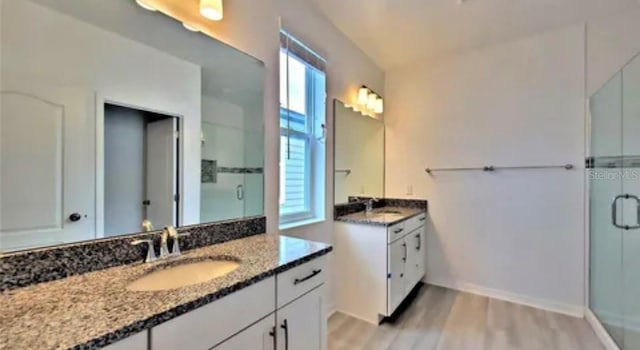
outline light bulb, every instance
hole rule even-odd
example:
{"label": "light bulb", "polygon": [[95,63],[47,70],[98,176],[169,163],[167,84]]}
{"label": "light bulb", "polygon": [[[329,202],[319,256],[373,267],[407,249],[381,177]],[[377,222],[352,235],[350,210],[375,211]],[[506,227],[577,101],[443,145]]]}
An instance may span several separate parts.
{"label": "light bulb", "polygon": [[368,95],[367,108],[369,111],[373,111],[374,110],[376,106],[377,96],[375,93],[371,93]]}
{"label": "light bulb", "polygon": [[378,98],[376,101],[375,108],[375,113],[380,114],[384,112],[384,103],[382,98]]}
{"label": "light bulb", "polygon": [[223,4],[222,0],[200,0],[200,14],[210,20],[219,21],[223,19]]}
{"label": "light bulb", "polygon": [[149,4],[144,0],[136,0],[136,2],[138,5],[146,10],[152,11],[156,11],[156,8]]}
{"label": "light bulb", "polygon": [[368,101],[369,89],[363,86],[363,87],[360,88],[358,94],[358,106],[366,106]]}

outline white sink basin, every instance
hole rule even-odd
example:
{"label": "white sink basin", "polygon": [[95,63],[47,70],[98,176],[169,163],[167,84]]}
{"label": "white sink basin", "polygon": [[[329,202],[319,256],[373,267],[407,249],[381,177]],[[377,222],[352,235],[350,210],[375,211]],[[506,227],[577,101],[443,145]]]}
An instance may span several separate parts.
{"label": "white sink basin", "polygon": [[206,282],[216,278],[224,276],[237,269],[240,265],[238,261],[216,260],[209,259],[200,261],[181,264],[152,272],[141,277],[128,285],[127,289],[131,291],[157,291],[170,290],[194,285]]}

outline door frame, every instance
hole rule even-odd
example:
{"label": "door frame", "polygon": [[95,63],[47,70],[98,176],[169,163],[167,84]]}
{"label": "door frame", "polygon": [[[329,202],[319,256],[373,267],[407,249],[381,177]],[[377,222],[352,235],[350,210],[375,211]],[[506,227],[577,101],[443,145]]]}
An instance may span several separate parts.
{"label": "door frame", "polygon": [[[95,98],[96,103],[95,146],[96,153],[95,156],[95,196],[96,200],[95,211],[95,239],[105,238],[104,233],[104,169],[105,165],[104,148],[105,143],[104,136],[105,106],[107,104],[174,117],[178,121],[176,122],[178,136],[177,145],[177,161],[176,188],[178,192],[178,197],[176,205],[176,226],[181,226],[184,215],[184,180],[184,158],[183,153],[185,148],[184,146],[183,127],[184,119],[183,115],[172,111],[161,110],[136,103],[123,101],[96,91]],[[121,234],[129,234],[138,232],[124,232]]]}

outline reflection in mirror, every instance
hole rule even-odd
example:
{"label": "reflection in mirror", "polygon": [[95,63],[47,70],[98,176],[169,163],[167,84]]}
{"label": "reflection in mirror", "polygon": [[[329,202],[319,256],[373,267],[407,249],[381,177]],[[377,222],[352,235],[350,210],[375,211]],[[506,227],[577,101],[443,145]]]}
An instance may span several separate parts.
{"label": "reflection in mirror", "polygon": [[361,114],[346,106],[341,101],[335,100],[334,105],[335,147],[335,182],[335,204],[347,203],[350,197],[376,197],[380,198],[384,196],[384,122]]}
{"label": "reflection in mirror", "polygon": [[172,116],[143,111],[127,107],[105,104],[104,123],[104,236],[110,236],[139,231],[143,222],[147,220],[157,227],[176,226],[179,215],[174,195],[179,196],[177,185],[178,177],[178,165],[177,152],[179,145],[175,136],[178,131],[178,119]]}
{"label": "reflection in mirror", "polygon": [[77,0],[0,0],[1,69],[0,104],[0,251],[12,251],[114,236],[161,228],[168,225],[182,226],[263,214],[263,63],[203,34],[186,30],[180,22],[161,13],[143,10],[134,0],[95,1]]}

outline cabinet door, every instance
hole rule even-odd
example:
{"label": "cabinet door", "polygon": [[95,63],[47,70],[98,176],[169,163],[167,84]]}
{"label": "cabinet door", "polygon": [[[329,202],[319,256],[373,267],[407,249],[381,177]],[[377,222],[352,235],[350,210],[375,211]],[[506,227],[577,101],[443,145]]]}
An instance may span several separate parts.
{"label": "cabinet door", "polygon": [[406,255],[404,279],[404,297],[413,289],[419,277],[419,273],[417,263],[419,254],[418,249],[417,239],[419,238],[419,232],[416,230],[404,237],[404,241],[406,245],[406,249],[407,251]]}
{"label": "cabinet door", "polygon": [[388,303],[387,316],[391,315],[393,312],[403,300],[405,293],[405,263],[407,259],[408,251],[408,247],[404,239],[400,239],[388,246],[388,264],[387,293]]}
{"label": "cabinet door", "polygon": [[274,315],[271,315],[266,318],[253,325],[214,348],[216,350],[276,350],[275,317]]}
{"label": "cabinet door", "polygon": [[322,350],[326,349],[326,318],[324,308],[324,285],[315,289],[277,311],[278,350]]}

